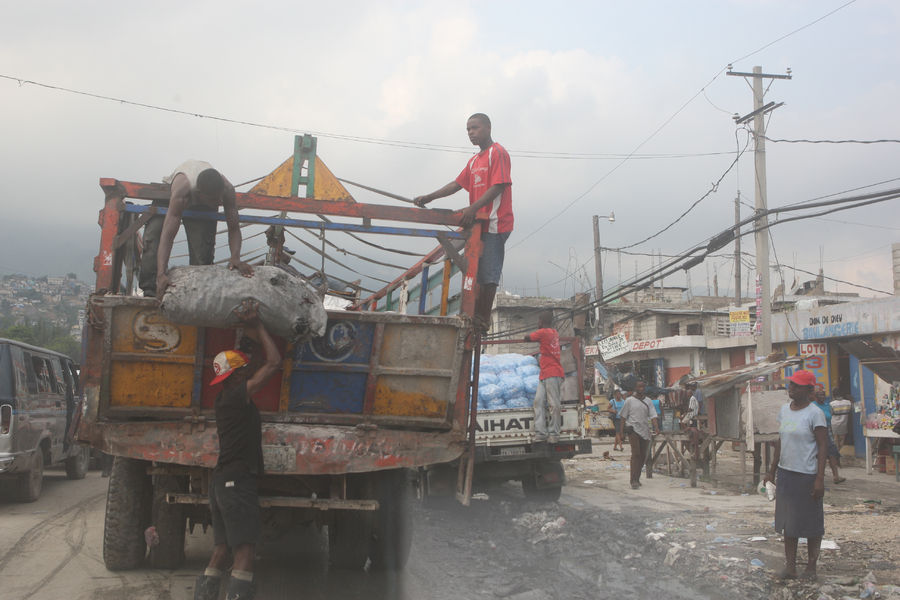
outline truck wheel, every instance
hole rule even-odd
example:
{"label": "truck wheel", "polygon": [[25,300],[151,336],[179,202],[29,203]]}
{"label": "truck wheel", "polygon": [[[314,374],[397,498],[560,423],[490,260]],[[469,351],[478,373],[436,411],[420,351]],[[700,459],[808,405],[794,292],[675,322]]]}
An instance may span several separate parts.
{"label": "truck wheel", "polygon": [[336,511],[332,521],[328,526],[329,548],[329,559],[331,566],[338,569],[357,570],[364,568],[367,561],[372,530],[372,515],[367,511],[342,511]]}
{"label": "truck wheel", "polygon": [[526,498],[533,501],[540,502],[555,502],[559,500],[562,490],[561,486],[557,487],[543,488],[537,488],[535,482],[530,478],[522,481],[522,488]]}
{"label": "truck wheel", "polygon": [[151,524],[155,526],[159,541],[158,545],[150,547],[148,559],[150,566],[157,569],[178,569],[184,564],[185,556],[184,551],[186,531],[186,519],[183,505],[177,504],[167,504],[165,495],[170,492],[181,492],[182,488],[177,477],[168,475],[154,477],[153,484],[152,517]]}
{"label": "truck wheel", "polygon": [[383,472],[376,481],[377,498],[380,506],[374,517],[374,528],[369,555],[372,570],[397,571],[404,569],[408,560],[412,538],[412,523],[409,498],[411,488],[405,469]]}
{"label": "truck wheel", "polygon": [[42,485],[44,465],[44,458],[42,449],[38,447],[33,454],[32,463],[32,468],[28,471],[22,474],[19,481],[18,496],[19,501],[28,503],[36,501],[40,496],[42,489]]}
{"label": "truck wheel", "polygon": [[139,567],[144,558],[146,547],[143,533],[150,521],[152,498],[152,486],[150,477],[146,473],[146,462],[116,456],[109,479],[103,542],[103,557],[106,568],[113,571],[133,569]]}
{"label": "truck wheel", "polygon": [[74,480],[84,479],[88,471],[90,460],[90,447],[78,445],[76,453],[65,460],[65,464],[67,479]]}
{"label": "truck wheel", "polygon": [[527,499],[539,502],[557,502],[561,495],[562,487],[565,482],[565,474],[564,469],[560,461],[553,461],[541,463],[536,465],[533,473],[522,480],[522,489]]}

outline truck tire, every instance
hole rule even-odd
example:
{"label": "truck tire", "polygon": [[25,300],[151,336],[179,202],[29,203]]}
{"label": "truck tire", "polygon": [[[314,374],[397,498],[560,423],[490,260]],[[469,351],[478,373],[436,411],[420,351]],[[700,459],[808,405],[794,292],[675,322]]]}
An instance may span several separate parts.
{"label": "truck tire", "polygon": [[405,470],[401,469],[379,473],[376,482],[376,491],[379,507],[374,516],[374,526],[369,555],[372,570],[397,571],[404,569],[409,557],[412,538],[412,521],[410,509],[410,483]]}
{"label": "truck tire", "polygon": [[67,478],[71,480],[75,480],[84,479],[88,471],[90,460],[90,447],[78,445],[75,454],[67,458],[65,462],[65,466]]}
{"label": "truck tire", "polygon": [[536,466],[533,473],[522,480],[523,493],[528,500],[539,502],[555,502],[559,500],[565,479],[564,469],[560,461],[551,461]]}
{"label": "truck tire", "polygon": [[332,521],[328,526],[329,550],[329,562],[334,569],[359,570],[364,568],[368,558],[370,542],[372,535],[372,515],[367,511],[341,511],[336,511]]}
{"label": "truck tire", "polygon": [[21,474],[18,484],[18,500],[22,502],[28,503],[36,501],[40,496],[42,489],[42,485],[44,465],[44,457],[42,448],[38,447],[33,454],[31,469]]}
{"label": "truck tire", "polygon": [[141,565],[147,550],[143,532],[148,525],[151,516],[152,490],[151,480],[146,471],[147,462],[116,456],[109,479],[103,541],[103,557],[106,568],[113,571],[134,569]]}
{"label": "truck tire", "polygon": [[183,505],[177,504],[167,504],[165,495],[170,492],[179,492],[183,490],[177,477],[169,475],[162,475],[153,477],[152,524],[156,529],[159,540],[158,545],[150,547],[148,561],[151,568],[160,569],[178,569],[184,564],[185,556],[184,550],[186,531],[186,518]]}

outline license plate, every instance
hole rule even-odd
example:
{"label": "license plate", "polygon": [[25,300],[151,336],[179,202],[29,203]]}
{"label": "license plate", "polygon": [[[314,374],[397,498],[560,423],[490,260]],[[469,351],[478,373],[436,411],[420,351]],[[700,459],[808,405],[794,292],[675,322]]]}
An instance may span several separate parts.
{"label": "license plate", "polygon": [[526,453],[524,447],[511,447],[507,448],[500,448],[500,456],[520,455],[524,455]]}

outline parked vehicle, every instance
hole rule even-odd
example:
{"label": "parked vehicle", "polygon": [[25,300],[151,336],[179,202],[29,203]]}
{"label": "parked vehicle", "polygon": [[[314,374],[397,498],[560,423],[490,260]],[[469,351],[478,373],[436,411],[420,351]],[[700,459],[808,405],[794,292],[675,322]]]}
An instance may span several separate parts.
{"label": "parked vehicle", "polygon": [[[535,443],[534,410],[530,405],[511,408],[487,408],[480,401],[476,419],[474,478],[475,484],[506,481],[520,481],[526,498],[545,502],[558,500],[565,482],[565,473],[561,460],[580,454],[591,454],[592,440],[586,436],[584,427],[583,360],[580,339],[573,337],[561,337],[560,342],[563,353],[562,362],[566,371],[566,378],[563,386],[560,435],[557,442]],[[452,490],[456,475],[455,469],[447,465],[433,465],[420,472],[423,483],[422,494],[440,496]],[[521,340],[493,340],[484,344],[521,343]],[[528,400],[533,401],[533,395],[529,395]]]}
{"label": "parked vehicle", "polygon": [[14,488],[14,495],[23,502],[34,502],[41,494],[44,468],[64,464],[69,479],[81,479],[85,477],[90,457],[88,447],[74,442],[71,434],[73,421],[80,407],[77,369],[73,361],[63,354],[12,340],[0,339],[0,486]]}
{"label": "parked vehicle", "polygon": [[[314,229],[323,236],[339,231],[415,236],[464,242],[466,266],[460,274],[458,248],[451,248],[456,260],[443,260],[444,245],[438,247],[388,287],[357,303],[354,310],[329,311],[326,334],[296,347],[279,341],[284,366],[254,399],[261,413],[265,471],[258,483],[264,522],[281,526],[308,521],[328,527],[330,561],[337,567],[388,569],[402,568],[408,556],[411,536],[407,506],[410,476],[420,466],[452,462],[470,449],[469,409],[475,279],[481,247],[478,223],[471,234],[442,228],[459,224],[459,212],[355,203],[352,199],[320,200],[320,188],[344,190],[314,154],[315,142],[305,137],[296,141],[295,169],[277,170],[269,178],[286,175],[291,197],[267,196],[266,192],[237,194],[241,222]],[[155,299],[106,292],[133,288],[141,214],[165,209],[169,186],[101,179],[107,202],[102,212],[100,253],[96,260],[97,292],[90,298],[84,377],[86,406],[77,437],[116,457],[109,482],[103,550],[106,567],[113,570],[139,567],[146,553],[143,530],[153,524],[161,541],[148,552],[151,566],[174,569],[184,561],[185,528],[210,524],[207,495],[218,452],[214,404],[219,388],[210,386],[214,354],[235,344],[235,331],[170,323],[159,311]],[[392,292],[420,275],[426,291],[441,285],[440,303],[428,310],[422,298],[417,315],[393,312]],[[320,215],[322,220],[255,216],[243,208]],[[450,281],[458,282],[460,315],[448,315]],[[297,196],[300,164],[307,175],[307,198]],[[362,222],[336,222],[334,217],[362,218]],[[193,218],[222,219],[221,215],[202,213]],[[393,221],[390,225],[373,225],[372,220]]]}

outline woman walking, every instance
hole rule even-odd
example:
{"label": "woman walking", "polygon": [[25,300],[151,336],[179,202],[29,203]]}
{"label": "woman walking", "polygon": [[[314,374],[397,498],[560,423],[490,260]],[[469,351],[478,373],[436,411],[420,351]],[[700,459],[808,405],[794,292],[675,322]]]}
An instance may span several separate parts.
{"label": "woman walking", "polygon": [[776,442],[772,465],[762,480],[776,482],[775,530],[784,535],[785,555],[785,567],[778,577],[782,579],[797,578],[796,562],[799,537],[807,538],[808,558],[803,577],[812,580],[816,579],[816,566],[824,530],[823,498],[827,443],[825,415],[813,403],[816,378],[810,371],[798,370],[789,379],[788,394],[792,401],[782,407],[778,416],[779,438]]}

